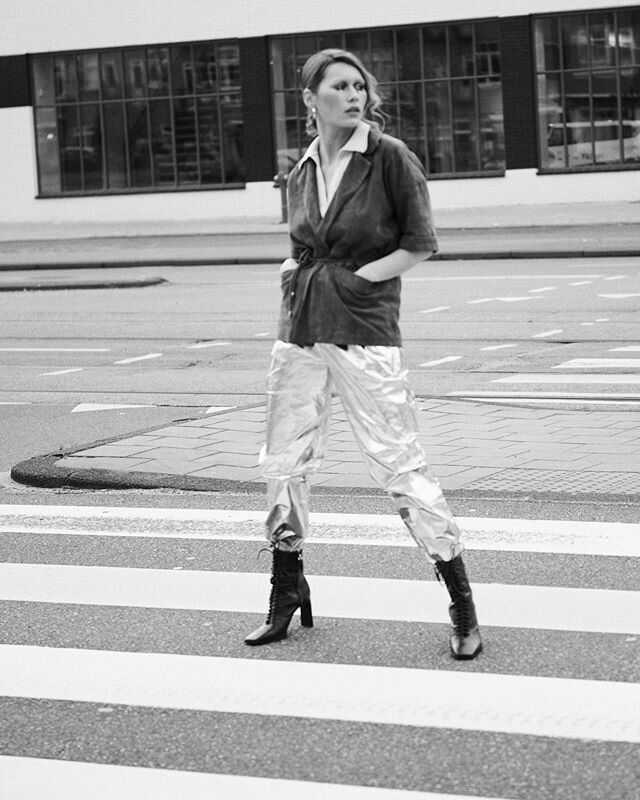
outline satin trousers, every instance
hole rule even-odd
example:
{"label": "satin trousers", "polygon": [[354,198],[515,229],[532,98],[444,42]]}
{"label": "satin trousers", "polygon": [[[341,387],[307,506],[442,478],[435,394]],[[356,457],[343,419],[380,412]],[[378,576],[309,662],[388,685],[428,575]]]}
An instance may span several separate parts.
{"label": "satin trousers", "polygon": [[274,345],[267,380],[267,419],[266,442],[261,454],[262,473],[266,479],[269,511],[266,523],[267,539],[286,549],[301,549],[309,524],[309,487],[307,476],[320,466],[326,448],[333,392],[339,397],[371,476],[389,495],[410,533],[430,561],[449,560],[462,553],[460,532],[419,441],[414,398],[409,386],[400,348],[385,346],[351,346],[344,348],[331,344],[316,344],[305,348],[278,340]]}

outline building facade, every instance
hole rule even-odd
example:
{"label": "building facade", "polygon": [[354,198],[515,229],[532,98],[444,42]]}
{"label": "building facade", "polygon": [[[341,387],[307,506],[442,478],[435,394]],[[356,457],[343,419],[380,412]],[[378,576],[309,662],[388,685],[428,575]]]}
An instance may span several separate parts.
{"label": "building facade", "polygon": [[176,8],[117,0],[90,8],[79,0],[52,5],[41,0],[24,0],[9,7],[0,36],[0,156],[4,180],[0,185],[0,206],[4,222],[127,221],[198,220],[279,214],[280,195],[273,187],[273,174],[287,172],[307,146],[299,80],[301,66],[310,54],[323,47],[343,47],[356,52],[379,80],[389,132],[405,140],[427,167],[435,204],[445,208],[573,201],[640,199],[640,5],[628,1],[601,7],[582,0],[566,0],[559,11],[557,2],[489,0],[483,3],[405,0],[392,5],[352,0],[346,6],[339,0],[298,4],[282,1],[238,0],[233,4],[197,0]]}

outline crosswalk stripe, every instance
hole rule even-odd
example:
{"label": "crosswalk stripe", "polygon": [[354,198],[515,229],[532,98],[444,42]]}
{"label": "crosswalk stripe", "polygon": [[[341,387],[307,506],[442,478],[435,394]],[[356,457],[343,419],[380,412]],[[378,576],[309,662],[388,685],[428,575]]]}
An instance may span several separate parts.
{"label": "crosswalk stripe", "polygon": [[259,798],[263,800],[379,800],[499,800],[499,798],[446,794],[338,784],[173,770],[21,757],[0,756],[0,782],[8,800],[114,800],[175,800],[182,797],[191,800],[211,800],[215,798]]}
{"label": "crosswalk stripe", "polygon": [[530,735],[640,743],[640,685],[628,683],[405,668],[106,651],[0,645],[0,694],[15,697],[136,706],[340,720],[367,723],[489,731]]}
{"label": "crosswalk stripe", "polygon": [[[263,573],[192,571],[111,567],[5,563],[0,566],[0,599],[10,601],[173,609],[191,609],[248,613],[264,613],[268,596],[268,576]],[[595,589],[474,583],[474,595],[482,611],[482,623],[488,626],[640,635],[640,592]],[[320,617],[438,623],[446,622],[448,594],[437,582],[390,579],[315,575],[309,577],[312,586],[314,613]]]}
{"label": "crosswalk stripe", "polygon": [[[80,506],[47,506],[1,505],[0,510],[0,533],[32,533],[95,536],[113,536],[264,541],[264,511],[242,510],[84,507]],[[630,523],[459,517],[458,522],[465,532],[465,546],[471,550],[510,551],[634,557],[640,557],[640,524]],[[311,513],[311,541],[373,546],[414,546],[397,515]],[[92,527],[78,525],[89,520]],[[149,521],[163,524],[155,527],[149,525]],[[64,524],[50,525],[49,520]]]}

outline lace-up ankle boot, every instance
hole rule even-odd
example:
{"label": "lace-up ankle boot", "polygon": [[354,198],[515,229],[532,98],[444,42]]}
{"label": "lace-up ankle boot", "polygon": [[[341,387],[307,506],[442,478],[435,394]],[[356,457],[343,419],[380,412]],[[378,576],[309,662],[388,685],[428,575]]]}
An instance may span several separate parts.
{"label": "lace-up ankle boot", "polygon": [[451,654],[455,660],[470,660],[476,657],[482,650],[482,645],[476,612],[471,590],[463,561],[460,555],[449,561],[439,561],[435,563],[436,575],[440,581],[441,576],[449,592],[452,601],[449,607],[449,612],[452,623],[452,631],[450,639]]}
{"label": "lace-up ankle boot", "polygon": [[274,546],[272,550],[272,569],[268,616],[263,624],[244,639],[247,645],[263,645],[285,638],[292,617],[296,610],[300,608],[302,627],[313,627],[312,609],[310,599],[310,589],[303,572],[302,551],[283,551]]}

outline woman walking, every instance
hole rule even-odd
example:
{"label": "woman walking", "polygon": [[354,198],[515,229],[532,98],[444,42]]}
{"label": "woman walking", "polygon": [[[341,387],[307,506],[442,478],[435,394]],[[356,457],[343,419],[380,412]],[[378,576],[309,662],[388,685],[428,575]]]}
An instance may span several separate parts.
{"label": "woman walking", "polygon": [[267,436],[261,465],[267,481],[269,512],[266,523],[273,558],[269,607],[266,622],[244,639],[248,645],[263,645],[285,637],[293,613],[300,607],[302,626],[312,627],[310,592],[303,570],[302,549],[308,526],[308,474],[319,466],[326,440],[332,391],[338,394],[372,476],[389,493],[400,516],[449,591],[452,626],[450,645],[454,659],[473,659],[482,648],[474,604],[463,561],[459,529],[419,443],[414,404],[402,358],[399,319],[401,274],[437,251],[425,173],[419,161],[402,142],[382,133],[376,82],[354,54],[331,48],[312,55],[302,69],[303,99],[308,111],[307,131],[317,136],[288,178],[289,223],[292,254],[281,266],[282,303],[278,334],[267,379]]}

